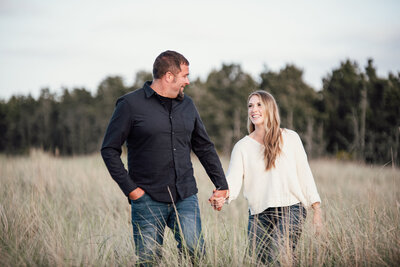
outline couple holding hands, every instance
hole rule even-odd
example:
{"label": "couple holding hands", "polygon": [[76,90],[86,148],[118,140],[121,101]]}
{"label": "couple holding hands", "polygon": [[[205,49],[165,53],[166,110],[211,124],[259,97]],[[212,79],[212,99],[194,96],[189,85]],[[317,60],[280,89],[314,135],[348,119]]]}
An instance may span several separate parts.
{"label": "couple holding hands", "polygon": [[[280,128],[280,119],[277,105],[272,95],[264,91],[252,92],[248,98],[248,135],[237,142],[233,149],[228,170],[225,176],[218,156],[201,120],[193,101],[182,92],[189,83],[189,62],[184,56],[174,51],[165,51],[158,56],[153,65],[153,81],[146,82],[143,87],[119,98],[105,134],[101,150],[102,157],[112,177],[127,197],[131,206],[133,233],[138,266],[151,266],[159,261],[166,226],[172,230],[180,251],[188,252],[194,264],[205,253],[197,191],[190,155],[191,151],[196,154],[216,188],[209,200],[214,209],[221,210],[225,202],[231,202],[238,196],[242,186],[244,195],[248,202],[249,210],[248,234],[249,242],[249,253],[262,263],[266,264],[275,262],[283,246],[289,246],[292,254],[300,236],[307,212],[305,208],[311,206],[314,211],[313,222],[318,229],[322,226],[320,205],[321,201],[314,181],[300,137],[292,130]],[[126,141],[128,151],[128,172],[121,161],[122,146]]]}

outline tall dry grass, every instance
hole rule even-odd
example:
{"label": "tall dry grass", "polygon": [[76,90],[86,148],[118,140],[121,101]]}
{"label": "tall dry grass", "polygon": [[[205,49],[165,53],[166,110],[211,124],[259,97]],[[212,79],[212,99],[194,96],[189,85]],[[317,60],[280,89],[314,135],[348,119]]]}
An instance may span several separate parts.
{"label": "tall dry grass", "polygon": [[[130,221],[130,206],[118,187],[110,177],[99,155],[67,158],[55,158],[38,151],[33,151],[29,157],[12,157],[0,156],[0,266],[132,266],[136,261]],[[325,226],[325,233],[319,236],[314,235],[311,222],[312,212],[310,212],[296,253],[298,258],[296,265],[307,266],[399,266],[400,262],[400,170],[388,167],[368,166],[359,164],[325,160],[319,160],[310,162],[323,203]],[[198,161],[193,160],[198,184],[203,227],[207,249],[206,257],[199,264],[209,266],[250,266],[258,264],[246,254],[247,240],[247,202],[241,197],[226,207],[220,212],[214,212],[206,201],[214,188]],[[179,256],[171,230],[167,230],[161,266],[189,265],[188,260]],[[228,163],[224,158],[223,164],[226,168]]]}

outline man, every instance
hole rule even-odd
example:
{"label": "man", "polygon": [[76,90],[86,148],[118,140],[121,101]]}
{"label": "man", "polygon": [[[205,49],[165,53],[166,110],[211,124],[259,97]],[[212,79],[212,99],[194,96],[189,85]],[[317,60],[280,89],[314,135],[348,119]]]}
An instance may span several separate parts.
{"label": "man", "polygon": [[[228,187],[220,161],[192,100],[183,93],[184,87],[189,85],[189,61],[182,55],[173,51],[165,51],[156,58],[153,67],[153,81],[145,83],[143,87],[119,98],[105,135],[101,150],[102,157],[112,177],[118,184],[131,203],[133,232],[135,245],[140,264],[153,264],[161,255],[160,245],[162,245],[165,225],[172,229],[180,251],[184,249],[194,258],[204,254],[204,242],[201,233],[201,225],[196,183],[193,174],[193,170],[190,155],[191,149],[196,154],[216,188],[210,200],[215,209],[214,199],[224,198],[228,196]],[[121,160],[121,147],[126,140],[128,151],[128,173],[125,169]]]}

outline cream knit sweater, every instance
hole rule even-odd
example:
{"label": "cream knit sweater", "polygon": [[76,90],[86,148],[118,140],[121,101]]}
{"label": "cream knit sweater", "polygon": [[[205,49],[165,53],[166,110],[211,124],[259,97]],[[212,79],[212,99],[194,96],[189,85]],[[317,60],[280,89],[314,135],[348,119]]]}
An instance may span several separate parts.
{"label": "cream knit sweater", "polygon": [[248,202],[249,208],[252,215],[260,213],[266,209],[272,207],[278,207],[289,206],[300,202],[307,207],[316,202],[321,202],[314,180],[313,176],[308,163],[306,154],[300,138],[298,134],[291,130],[286,129],[282,130],[283,145],[281,153],[277,158],[275,163],[275,167],[266,172],[263,151],[265,147],[250,137],[246,136],[237,142],[233,149],[227,175],[227,179],[230,191],[229,202],[237,198],[240,192],[242,185],[244,186],[243,193]]}

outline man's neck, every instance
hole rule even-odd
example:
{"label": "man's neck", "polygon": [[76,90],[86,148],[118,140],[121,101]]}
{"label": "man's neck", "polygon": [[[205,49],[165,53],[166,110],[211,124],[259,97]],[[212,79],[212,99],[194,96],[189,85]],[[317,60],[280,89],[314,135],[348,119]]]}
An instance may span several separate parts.
{"label": "man's neck", "polygon": [[175,98],[170,95],[169,95],[167,90],[160,79],[157,79],[153,80],[150,86],[157,94],[164,97],[173,98]]}

